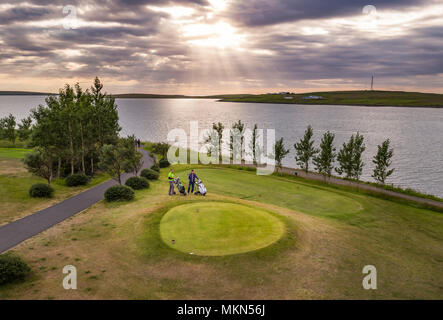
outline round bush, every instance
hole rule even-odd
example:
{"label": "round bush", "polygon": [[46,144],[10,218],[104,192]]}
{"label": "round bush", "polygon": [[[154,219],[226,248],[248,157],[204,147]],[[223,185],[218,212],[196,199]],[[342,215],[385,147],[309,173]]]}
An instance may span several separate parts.
{"label": "round bush", "polygon": [[159,178],[159,173],[156,171],[149,169],[146,169],[142,170],[140,175],[145,178],[149,180],[158,180]]}
{"label": "round bush", "polygon": [[54,190],[53,188],[46,184],[40,183],[32,185],[29,191],[30,196],[36,198],[44,198],[44,197],[48,198],[52,197]]}
{"label": "round bush", "polygon": [[105,197],[106,201],[112,202],[113,201],[129,201],[133,199],[134,197],[134,190],[127,186],[117,185],[116,185],[107,189],[105,193]]}
{"label": "round bush", "polygon": [[66,183],[67,186],[71,187],[85,185],[89,182],[89,178],[86,175],[82,174],[73,174],[71,175],[70,175],[65,179]]}
{"label": "round bush", "polygon": [[145,189],[149,188],[149,182],[146,178],[142,177],[131,177],[125,182],[126,186],[130,187],[135,190],[138,190]]}
{"label": "round bush", "polygon": [[150,169],[159,173],[160,172],[160,168],[158,164],[154,164],[154,165],[150,167]]}
{"label": "round bush", "polygon": [[5,255],[0,255],[0,285],[1,285],[19,280],[22,280],[29,274],[30,270],[29,266],[19,257],[8,254],[3,254]]}
{"label": "round bush", "polygon": [[166,159],[161,159],[159,162],[159,167],[162,168],[166,168],[170,166],[170,162]]}

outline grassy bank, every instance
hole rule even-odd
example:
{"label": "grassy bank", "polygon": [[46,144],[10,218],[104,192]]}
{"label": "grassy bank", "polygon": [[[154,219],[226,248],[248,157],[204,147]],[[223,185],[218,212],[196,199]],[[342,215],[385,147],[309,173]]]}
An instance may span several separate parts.
{"label": "grassy bank", "polygon": [[[443,214],[346,190],[284,177],[272,176],[257,176],[251,171],[205,166],[194,166],[198,176],[204,181],[209,193],[206,197],[192,196],[168,196],[167,170],[163,169],[160,180],[151,183],[150,189],[136,192],[136,200],[128,203],[112,204],[101,202],[80,214],[25,242],[13,250],[31,265],[33,273],[25,282],[0,288],[0,298],[47,299],[306,299],[314,298],[363,299],[443,299],[443,253],[440,246],[443,241]],[[163,217],[174,208],[183,204],[197,204],[217,201],[236,203],[271,212],[285,222],[285,235],[269,247],[241,254],[212,257],[189,255],[172,248],[161,239],[160,227]],[[61,285],[63,265],[76,265],[78,273],[78,290],[64,290]],[[367,291],[362,288],[362,267],[369,264],[376,266],[379,281],[377,290]],[[178,176],[185,182],[190,166],[174,166]]]}
{"label": "grassy bank", "polygon": [[[414,92],[392,91],[339,91],[335,92],[318,92],[299,94],[292,94],[286,95],[274,94],[248,95],[237,97],[224,97],[220,101],[229,102],[244,102],[267,103],[302,104],[325,105],[344,105],[367,106],[393,106],[416,107],[443,107],[443,94],[420,93]],[[310,95],[320,96],[324,99],[317,99],[307,100],[302,98]],[[285,97],[290,97],[293,99],[285,99]]]}
{"label": "grassy bank", "polygon": [[0,148],[0,193],[2,196],[0,203],[0,225],[13,221],[59,202],[97,184],[109,179],[109,175],[96,175],[87,186],[73,187],[66,187],[64,179],[55,179],[51,184],[55,191],[52,199],[40,198],[31,198],[28,193],[31,186],[37,183],[47,183],[45,179],[37,177],[29,173],[24,166],[21,160],[31,149],[9,148]]}

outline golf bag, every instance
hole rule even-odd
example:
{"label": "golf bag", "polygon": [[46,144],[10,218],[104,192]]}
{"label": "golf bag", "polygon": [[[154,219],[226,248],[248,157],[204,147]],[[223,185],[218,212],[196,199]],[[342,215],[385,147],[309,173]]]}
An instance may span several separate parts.
{"label": "golf bag", "polygon": [[197,183],[198,191],[194,193],[196,194],[194,195],[200,195],[205,196],[207,192],[207,191],[202,181],[201,180],[197,180],[196,185]]}
{"label": "golf bag", "polygon": [[177,187],[177,188],[181,195],[186,196],[186,193],[184,185],[182,184],[179,178],[176,178],[174,181]]}

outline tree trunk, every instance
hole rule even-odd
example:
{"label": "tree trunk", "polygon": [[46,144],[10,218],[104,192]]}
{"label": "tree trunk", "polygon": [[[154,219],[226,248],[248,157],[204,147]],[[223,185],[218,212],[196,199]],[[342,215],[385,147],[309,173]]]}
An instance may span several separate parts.
{"label": "tree trunk", "polygon": [[82,124],[80,124],[80,128],[81,142],[81,146],[82,152],[81,159],[82,173],[84,174],[86,173],[85,168],[85,150],[84,143],[83,128]]}
{"label": "tree trunk", "polygon": [[70,158],[71,166],[71,174],[74,174],[74,150],[73,145],[72,132],[71,123],[72,122],[68,121],[68,129],[70,142],[70,146],[71,160]]}
{"label": "tree trunk", "polygon": [[91,160],[91,176],[95,175],[94,174],[94,161],[93,156],[94,156],[92,153]]}
{"label": "tree trunk", "polygon": [[61,173],[61,158],[62,157],[58,156],[58,160],[57,173],[57,177],[59,180]]}

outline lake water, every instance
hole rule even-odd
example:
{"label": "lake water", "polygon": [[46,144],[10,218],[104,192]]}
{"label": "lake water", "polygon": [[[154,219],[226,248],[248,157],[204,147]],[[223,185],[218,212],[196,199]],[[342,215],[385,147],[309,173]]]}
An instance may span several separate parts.
{"label": "lake water", "polygon": [[[286,147],[290,147],[291,152],[284,161],[285,165],[295,167],[293,144],[301,138],[306,127],[310,124],[314,127],[316,143],[318,144],[322,134],[328,130],[336,134],[336,149],[354,133],[358,131],[365,136],[366,150],[363,155],[365,164],[363,180],[372,181],[371,175],[373,167],[372,158],[377,150],[377,145],[387,138],[391,139],[394,152],[393,166],[396,170],[388,182],[399,186],[411,188],[443,197],[443,109],[423,108],[369,107],[337,106],[312,106],[273,104],[227,103],[204,99],[117,99],[120,119],[123,135],[134,134],[142,140],[165,141],[169,131],[175,128],[182,128],[189,133],[189,121],[198,120],[200,129],[210,128],[213,122],[221,122],[227,126],[240,119],[252,130],[254,123],[258,124],[259,128],[275,129],[277,138],[284,137]],[[30,109],[45,101],[43,96],[0,96],[0,118],[10,113],[19,118],[27,116]]]}

